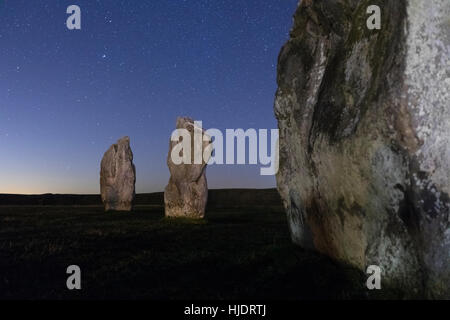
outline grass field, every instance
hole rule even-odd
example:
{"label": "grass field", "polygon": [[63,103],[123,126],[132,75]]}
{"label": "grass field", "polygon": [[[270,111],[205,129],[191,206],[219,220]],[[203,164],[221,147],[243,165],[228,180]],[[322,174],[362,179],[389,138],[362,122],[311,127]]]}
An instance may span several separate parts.
{"label": "grass field", "polygon": [[[343,266],[319,254],[303,250],[291,244],[284,214],[279,206],[269,206],[240,209],[209,209],[206,221],[173,220],[164,218],[164,208],[160,206],[137,206],[132,213],[105,213],[101,206],[0,206],[0,299],[185,299],[329,299],[372,298],[365,288],[365,275],[352,268]],[[69,291],[66,287],[66,268],[71,264],[80,265],[82,272],[82,290]]]}

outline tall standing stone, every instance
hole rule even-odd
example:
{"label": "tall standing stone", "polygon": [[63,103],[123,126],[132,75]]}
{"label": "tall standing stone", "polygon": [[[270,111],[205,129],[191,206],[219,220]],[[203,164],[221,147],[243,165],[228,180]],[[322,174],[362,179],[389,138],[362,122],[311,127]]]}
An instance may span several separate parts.
{"label": "tall standing stone", "polygon": [[133,163],[133,154],[130,145],[130,141],[129,137],[123,137],[110,147],[105,153],[101,162],[100,183],[101,193],[101,197],[105,207],[105,211],[131,211],[135,195],[135,186],[136,176],[135,167]]}
{"label": "tall standing stone", "polygon": [[[207,201],[208,191],[206,176],[206,167],[209,157],[203,159],[203,151],[207,149],[211,144],[211,140],[204,130],[195,125],[192,119],[185,117],[178,117],[176,124],[176,130],[185,130],[188,134],[188,138],[190,138],[190,150],[191,158],[189,163],[174,164],[172,157],[172,152],[174,148],[179,142],[170,140],[169,151],[167,159],[167,163],[171,175],[167,186],[164,193],[165,209],[165,216],[171,217],[204,218]],[[194,157],[196,152],[202,155],[200,163],[195,164]],[[199,135],[200,141],[196,148],[194,133],[196,130]]]}
{"label": "tall standing stone", "polygon": [[[365,270],[370,264],[382,267],[382,283],[405,289],[408,293],[431,298],[440,297],[450,298],[450,106],[450,23],[450,4],[448,0],[325,1],[302,0],[296,13],[290,39],[281,50],[278,68],[278,89],[274,106],[280,132],[280,169],[277,175],[277,186],[286,208],[293,241],[303,246],[313,248]],[[373,3],[381,7],[381,30],[370,30],[366,27],[367,9]]]}

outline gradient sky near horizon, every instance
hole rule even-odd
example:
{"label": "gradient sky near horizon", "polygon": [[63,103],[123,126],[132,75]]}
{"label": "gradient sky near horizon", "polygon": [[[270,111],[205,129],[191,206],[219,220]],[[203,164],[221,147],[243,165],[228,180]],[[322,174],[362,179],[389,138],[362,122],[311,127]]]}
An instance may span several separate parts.
{"label": "gradient sky near horizon", "polygon": [[[137,173],[136,189],[137,193],[163,191],[170,175],[166,165],[169,137],[174,128],[176,117],[182,115],[203,121],[204,128],[232,128],[276,128],[273,105],[276,82],[276,66],[278,53],[287,39],[298,0],[154,0],[144,1],[122,0],[0,0],[0,193],[99,193],[100,159],[111,144],[124,135],[130,136]],[[224,188],[239,187],[262,188],[275,186],[275,177],[259,175],[260,165],[213,165],[206,168],[209,188]],[[81,7],[82,29],[71,31],[66,28],[66,8],[73,3]]]}

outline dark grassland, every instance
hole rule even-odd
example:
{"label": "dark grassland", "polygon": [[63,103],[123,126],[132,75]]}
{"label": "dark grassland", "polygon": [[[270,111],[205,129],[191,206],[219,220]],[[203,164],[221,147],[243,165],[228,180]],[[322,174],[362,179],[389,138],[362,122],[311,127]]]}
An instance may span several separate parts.
{"label": "dark grassland", "polygon": [[[102,206],[0,206],[0,298],[7,299],[237,299],[328,299],[371,298],[374,293],[365,290],[365,275],[352,268],[341,265],[321,255],[303,250],[291,244],[285,216],[280,206],[254,206],[250,208],[222,208],[208,209],[206,221],[197,221],[165,219],[163,205],[138,205],[133,212],[104,213]],[[66,287],[66,267],[73,264],[80,265],[82,272],[82,291],[69,291]]]}

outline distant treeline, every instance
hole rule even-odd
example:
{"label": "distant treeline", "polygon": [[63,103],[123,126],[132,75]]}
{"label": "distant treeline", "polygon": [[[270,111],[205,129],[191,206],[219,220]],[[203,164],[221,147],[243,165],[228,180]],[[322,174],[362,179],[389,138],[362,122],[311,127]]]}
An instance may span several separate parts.
{"label": "distant treeline", "polygon": [[[215,190],[209,190],[208,197],[208,207],[231,207],[254,206],[281,206],[281,200],[276,189],[217,189]],[[102,205],[101,199],[100,195],[81,195],[59,194],[26,195],[4,194],[0,194],[0,205],[92,205]],[[136,194],[135,205],[164,205],[164,192],[152,193]]]}

